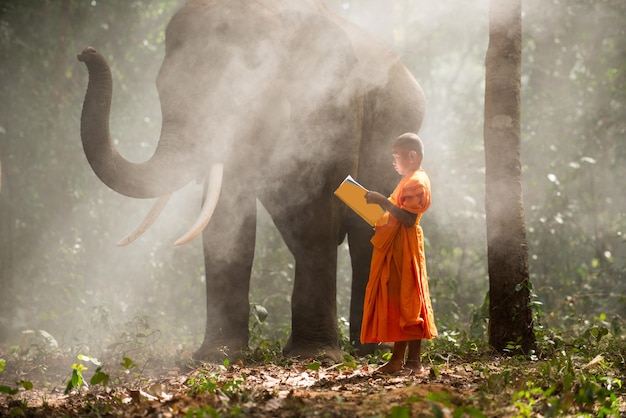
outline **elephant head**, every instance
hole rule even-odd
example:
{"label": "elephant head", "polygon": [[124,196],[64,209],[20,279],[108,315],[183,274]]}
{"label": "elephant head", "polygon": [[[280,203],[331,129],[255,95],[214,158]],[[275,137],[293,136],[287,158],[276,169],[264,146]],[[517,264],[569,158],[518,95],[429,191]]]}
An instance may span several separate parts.
{"label": "elephant head", "polygon": [[[151,225],[165,206],[171,194],[192,180],[212,175],[214,180],[207,180],[207,199],[198,221],[175,245],[187,242],[197,235],[207,223],[218,198],[224,162],[234,171],[240,157],[233,157],[233,150],[247,149],[250,154],[247,164],[262,164],[274,147],[290,133],[292,106],[296,95],[298,112],[314,113],[320,102],[341,99],[345,87],[339,83],[338,73],[347,74],[354,60],[348,38],[339,29],[317,14],[304,14],[292,11],[278,14],[275,8],[259,2],[191,1],[172,18],[166,30],[166,53],[157,78],[157,87],[161,103],[162,123],[161,135],[153,157],[142,163],[133,163],[123,158],[114,147],[109,132],[109,115],[112,93],[111,73],[105,58],[92,47],[87,47],[76,57],[87,65],[90,77],[81,118],[81,137],[86,157],[97,176],[110,188],[126,196],[138,198],[159,198],[142,224],[117,245],[129,244]],[[318,26],[325,26],[326,33],[334,42],[315,39],[321,32]],[[303,80],[308,80],[309,88],[305,91],[293,86],[302,84]],[[310,59],[325,53],[324,59]]]}

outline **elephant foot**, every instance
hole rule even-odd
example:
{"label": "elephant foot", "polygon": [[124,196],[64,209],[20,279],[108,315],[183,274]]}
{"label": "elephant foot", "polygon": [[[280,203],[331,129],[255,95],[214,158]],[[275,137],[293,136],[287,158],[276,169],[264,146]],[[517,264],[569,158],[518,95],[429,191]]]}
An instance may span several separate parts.
{"label": "elephant foot", "polygon": [[345,352],[341,350],[338,345],[294,344],[293,345],[291,338],[290,338],[283,349],[283,354],[287,357],[292,358],[296,358],[300,360],[313,359],[326,363],[336,364],[342,362],[344,358]]}
{"label": "elephant foot", "polygon": [[192,356],[193,360],[200,362],[218,363],[223,364],[226,359],[231,363],[237,362],[242,359],[247,348],[240,345],[232,345],[224,344],[220,345],[205,341]]}

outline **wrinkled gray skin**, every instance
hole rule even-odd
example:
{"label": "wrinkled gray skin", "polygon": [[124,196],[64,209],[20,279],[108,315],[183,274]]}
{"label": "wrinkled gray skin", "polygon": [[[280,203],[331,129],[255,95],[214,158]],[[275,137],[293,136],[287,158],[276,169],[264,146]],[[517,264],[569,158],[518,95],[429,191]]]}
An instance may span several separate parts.
{"label": "wrinkled gray skin", "polygon": [[[155,154],[145,163],[137,164],[124,160],[113,147],[109,133],[109,113],[111,98],[111,75],[105,59],[92,48],[87,48],[77,57],[88,66],[89,82],[81,120],[81,136],[87,159],[100,179],[116,192],[136,198],[153,198],[175,191],[193,179],[205,176],[211,163],[224,162],[224,181],[218,206],[203,235],[206,276],[207,318],[205,340],[194,356],[200,360],[222,360],[224,355],[221,348],[227,345],[231,358],[248,346],[249,284],[254,251],[257,198],[269,212],[296,261],[295,280],[292,298],[292,331],[284,352],[290,356],[326,358],[337,362],[343,358],[338,341],[336,298],[337,245],[348,235],[353,271],[349,337],[358,344],[364,294],[369,272],[372,228],[352,214],[332,193],[348,173],[371,189],[388,193],[398,180],[390,162],[390,142],[401,133],[419,131],[424,111],[423,91],[388,47],[353,25],[333,15],[315,1],[225,1],[191,1],[174,15],[167,27],[165,57],[157,79],[163,119],[162,132]],[[362,354],[373,348],[356,344]]]}

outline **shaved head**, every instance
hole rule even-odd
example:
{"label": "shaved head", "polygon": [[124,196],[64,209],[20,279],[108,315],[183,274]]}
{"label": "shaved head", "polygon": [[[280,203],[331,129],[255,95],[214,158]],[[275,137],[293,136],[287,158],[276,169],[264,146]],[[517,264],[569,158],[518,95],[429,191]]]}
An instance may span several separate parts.
{"label": "shaved head", "polygon": [[422,141],[418,135],[414,133],[405,133],[396,138],[393,144],[392,143],[392,148],[396,148],[401,149],[408,151],[415,151],[418,155],[423,156],[424,152],[424,146]]}

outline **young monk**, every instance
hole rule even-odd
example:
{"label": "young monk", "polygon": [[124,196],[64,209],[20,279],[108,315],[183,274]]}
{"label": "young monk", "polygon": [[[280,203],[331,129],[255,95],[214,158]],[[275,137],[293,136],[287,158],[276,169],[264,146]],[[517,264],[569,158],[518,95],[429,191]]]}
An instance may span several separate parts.
{"label": "young monk", "polygon": [[394,342],[392,357],[386,364],[377,369],[375,373],[398,375],[408,375],[422,372],[421,358],[421,340],[435,338],[437,334],[428,287],[422,227],[418,224],[422,214],[431,204],[430,180],[421,166],[424,153],[422,140],[415,133],[406,133],[396,138],[391,149],[394,168],[403,177],[389,198],[370,190],[366,195],[367,202],[380,205],[387,211],[376,224],[375,233],[371,241],[374,246],[369,279],[366,291],[361,336],[361,343]]}

